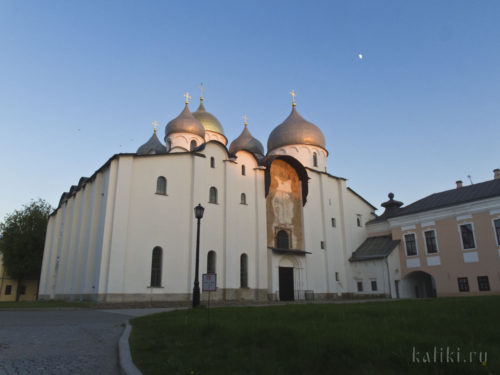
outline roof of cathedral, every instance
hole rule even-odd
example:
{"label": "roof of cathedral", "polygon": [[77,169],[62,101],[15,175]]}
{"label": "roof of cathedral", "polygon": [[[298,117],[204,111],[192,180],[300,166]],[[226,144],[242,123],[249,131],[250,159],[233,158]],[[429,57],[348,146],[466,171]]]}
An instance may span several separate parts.
{"label": "roof of cathedral", "polygon": [[376,237],[367,238],[352,254],[350,261],[358,261],[378,259],[384,258],[388,256],[398,244],[399,244],[400,240],[393,240],[391,236],[378,236]]}
{"label": "roof of cathedral", "polygon": [[165,129],[165,140],[171,133],[190,133],[198,135],[203,138],[205,137],[205,129],[200,121],[197,120],[190,111],[187,102],[186,103],[184,109],[179,115],[168,123]]}
{"label": "roof of cathedral", "polygon": [[212,114],[206,111],[203,102],[203,98],[200,98],[200,104],[197,110],[191,114],[203,125],[205,130],[215,132],[224,135],[224,131],[222,126],[218,119]]}
{"label": "roof of cathedral", "polygon": [[229,151],[230,154],[234,154],[237,152],[242,150],[247,151],[255,155],[256,157],[261,158],[264,156],[264,150],[263,146],[260,141],[253,137],[249,131],[246,122],[245,123],[244,128],[241,134],[230,144]]}
{"label": "roof of cathedral", "polygon": [[137,153],[138,154],[155,154],[166,153],[166,148],[159,140],[156,134],[156,129],[153,134],[147,142],[138,148]]}
{"label": "roof of cathedral", "polygon": [[295,103],[293,103],[291,112],[284,122],[275,128],[271,133],[268,139],[268,145],[267,143],[268,152],[280,147],[288,145],[301,144],[318,146],[326,150],[325,139],[321,130],[314,124],[306,120],[297,112]]}

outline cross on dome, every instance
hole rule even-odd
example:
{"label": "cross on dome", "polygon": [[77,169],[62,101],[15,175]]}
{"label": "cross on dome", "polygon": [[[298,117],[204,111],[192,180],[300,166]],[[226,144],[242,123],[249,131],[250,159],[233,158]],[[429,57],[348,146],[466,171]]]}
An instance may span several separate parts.
{"label": "cross on dome", "polygon": [[245,115],[242,116],[242,117],[244,120],[244,124],[246,127],[247,123],[248,117]]}
{"label": "cross on dome", "polygon": [[157,128],[159,124],[158,123],[156,120],[152,122],[152,123],[154,127],[154,133],[158,132],[157,131]]}
{"label": "cross on dome", "polygon": [[200,89],[201,93],[200,99],[202,102],[204,98],[203,97],[204,90],[205,92],[206,90],[203,85],[203,83],[199,83],[201,84],[197,87]]}
{"label": "cross on dome", "polygon": [[185,100],[186,98],[185,103],[187,104],[189,103],[189,99],[191,99],[191,95],[190,97],[189,92],[187,92],[184,94]]}

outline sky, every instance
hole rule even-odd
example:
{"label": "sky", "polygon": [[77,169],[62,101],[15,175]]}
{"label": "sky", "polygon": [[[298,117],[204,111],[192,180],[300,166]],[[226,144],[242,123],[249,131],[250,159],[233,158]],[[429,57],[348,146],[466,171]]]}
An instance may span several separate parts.
{"label": "sky", "polygon": [[90,176],[115,153],[133,152],[151,136],[155,119],[160,123],[159,138],[163,140],[165,125],[183,110],[185,91],[193,97],[190,107],[194,112],[199,102],[198,84],[204,82],[206,109],[220,120],[230,143],[243,131],[243,114],[247,114],[249,131],[266,146],[269,133],[287,117],[291,109],[290,91],[295,89],[298,113],[324,131],[328,152],[328,173],[346,178],[349,186],[379,209],[390,191],[405,205],[438,191],[455,188],[455,180],[463,180],[465,185],[493,179],[493,169],[500,168],[500,22],[500,2],[495,0],[471,1],[244,1],[0,1],[0,220],[32,199],[43,198],[56,207],[62,193],[78,182],[80,176]]}

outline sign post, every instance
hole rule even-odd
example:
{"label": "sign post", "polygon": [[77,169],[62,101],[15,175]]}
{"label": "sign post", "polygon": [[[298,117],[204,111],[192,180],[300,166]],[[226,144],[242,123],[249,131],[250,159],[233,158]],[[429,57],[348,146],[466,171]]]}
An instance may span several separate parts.
{"label": "sign post", "polygon": [[210,325],[210,315],[209,311],[210,305],[210,295],[212,291],[216,291],[217,289],[217,275],[214,273],[208,273],[202,275],[202,291],[204,292],[208,292],[208,304],[207,308],[208,320],[208,325]]}

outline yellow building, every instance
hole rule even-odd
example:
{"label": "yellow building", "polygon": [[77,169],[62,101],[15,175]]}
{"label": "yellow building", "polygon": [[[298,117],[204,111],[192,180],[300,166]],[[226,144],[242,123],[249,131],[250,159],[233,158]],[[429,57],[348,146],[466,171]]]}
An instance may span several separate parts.
{"label": "yellow building", "polygon": [[[18,287],[18,283],[16,279],[11,279],[7,274],[0,256],[0,302],[11,302],[16,300],[16,292]],[[20,292],[19,301],[33,301],[37,299],[38,280],[26,280],[22,282]]]}

